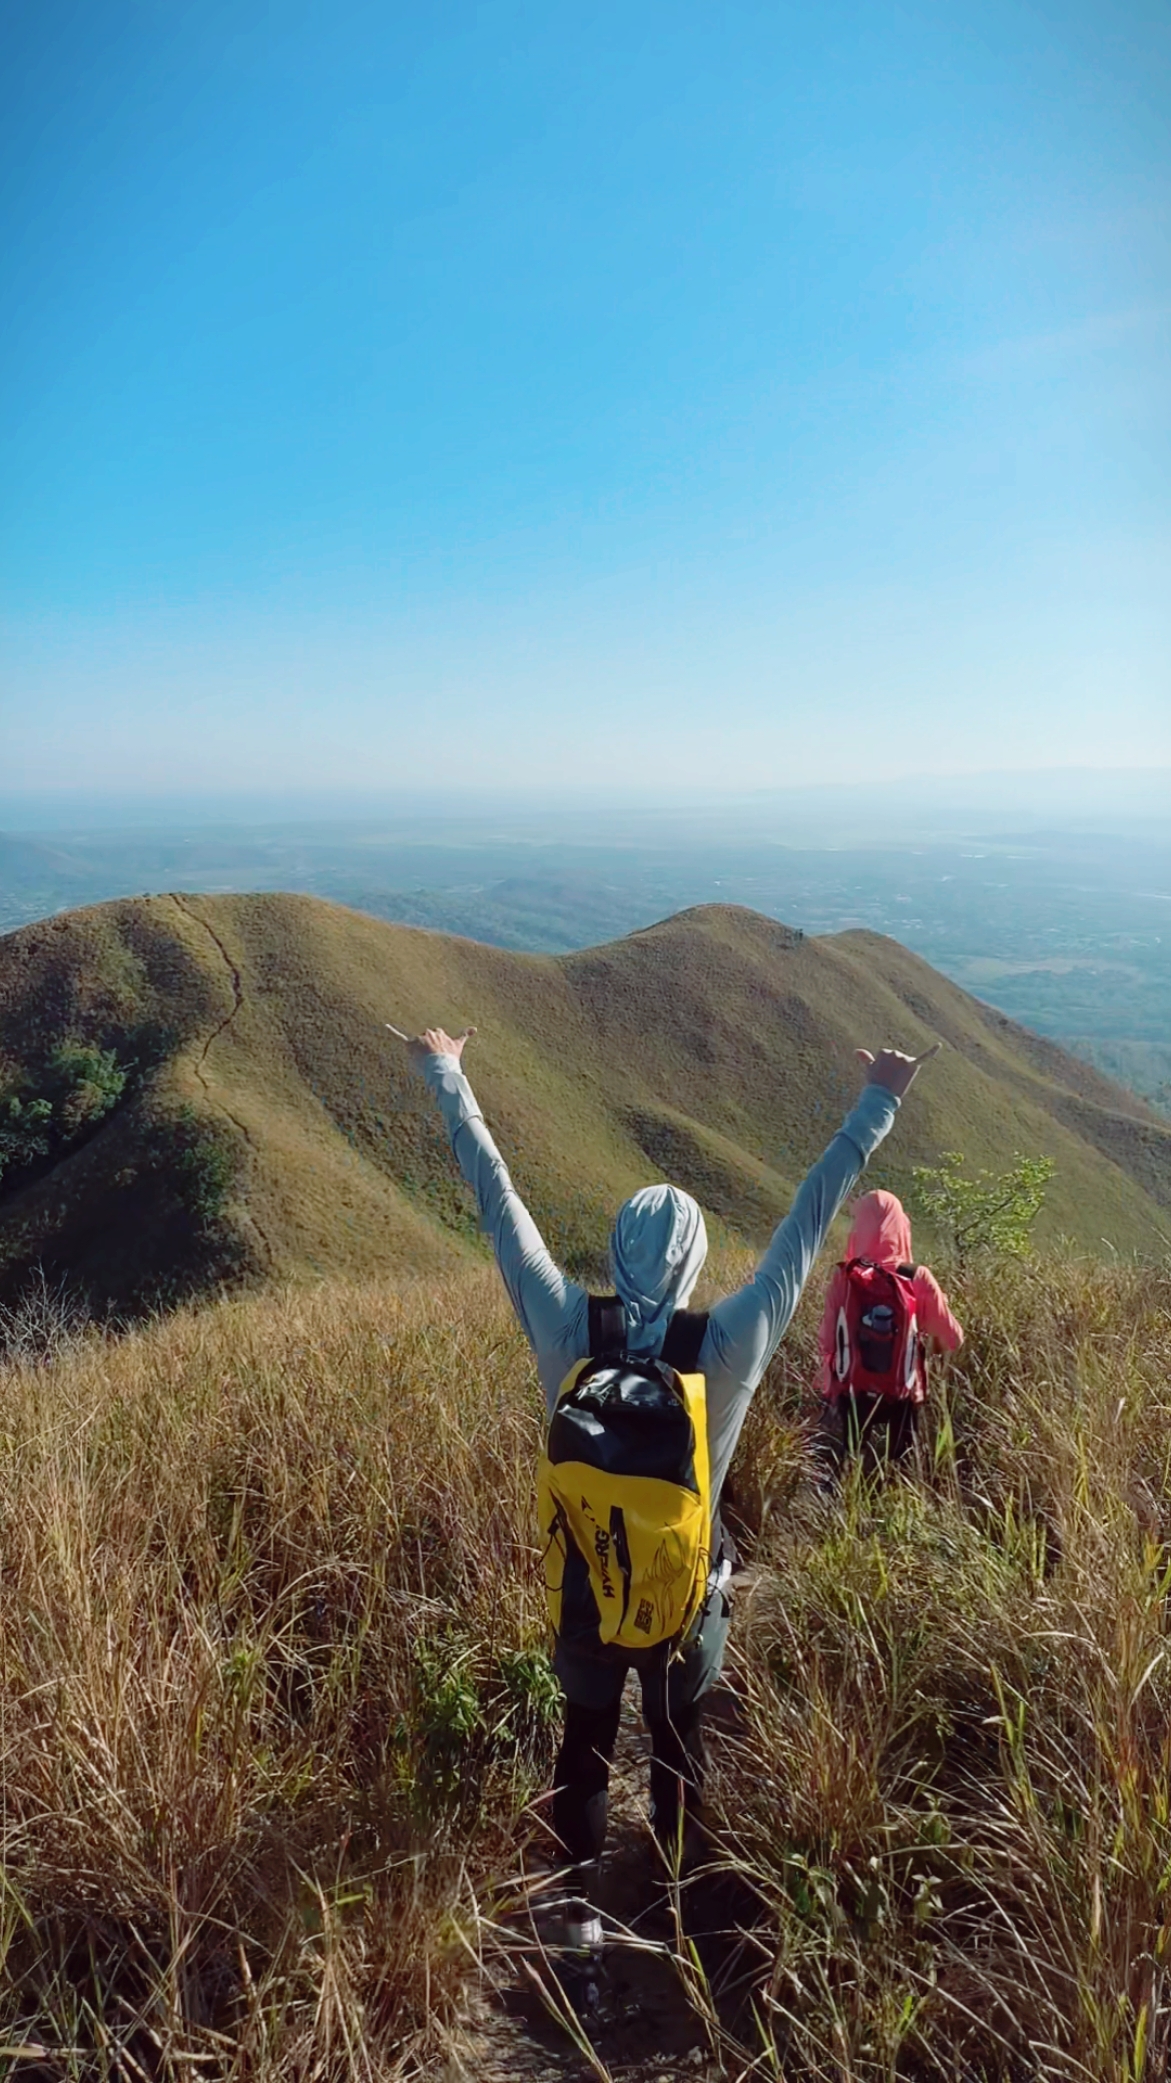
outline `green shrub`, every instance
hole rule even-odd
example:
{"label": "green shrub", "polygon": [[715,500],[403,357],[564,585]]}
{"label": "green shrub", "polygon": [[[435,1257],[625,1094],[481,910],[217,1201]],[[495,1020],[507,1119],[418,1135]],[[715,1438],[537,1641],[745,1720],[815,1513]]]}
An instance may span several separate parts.
{"label": "green shrub", "polygon": [[542,1647],[526,1647],[503,1653],[500,1658],[500,1676],[503,1692],[497,1715],[495,1734],[501,1742],[510,1742],[525,1753],[538,1751],[551,1728],[559,1722],[561,1710],[561,1692],[548,1651]]}
{"label": "green shrub", "polygon": [[51,1146],[52,1104],[46,1099],[22,1095],[19,1090],[10,1087],[0,1098],[0,1180],[6,1171],[21,1170],[46,1156]]}
{"label": "green shrub", "polygon": [[22,1075],[0,1094],[0,1175],[23,1172],[65,1152],[109,1113],[125,1091],[130,1067],[120,1064],[115,1051],[68,1041],[55,1048],[39,1076]]}
{"label": "green shrub", "polygon": [[59,1046],[51,1056],[44,1090],[52,1105],[60,1139],[69,1142],[102,1119],[121,1098],[127,1082],[128,1068],[120,1064],[115,1052],[82,1044],[66,1043]]}
{"label": "green shrub", "polygon": [[964,1172],[965,1159],[961,1153],[947,1152],[938,1167],[915,1166],[912,1171],[914,1204],[933,1219],[943,1239],[961,1260],[980,1250],[991,1250],[1019,1257],[1028,1252],[1030,1229],[1044,1202],[1046,1187],[1057,1167],[1046,1157],[1030,1158],[1014,1153],[1014,1163],[1000,1175],[984,1168],[970,1175]]}
{"label": "green shrub", "polygon": [[235,1181],[239,1165],[239,1152],[232,1141],[198,1116],[193,1108],[185,1107],[172,1126],[168,1140],[168,1150],[181,1197],[191,1213],[205,1230],[213,1227],[220,1218]]}
{"label": "green shrub", "polygon": [[415,1786],[423,1814],[431,1819],[455,1805],[474,1809],[480,1775],[475,1754],[482,1744],[485,1720],[474,1670],[475,1646],[443,1634],[435,1641],[420,1640],[415,1646],[414,1669],[416,1695],[413,1736]]}
{"label": "green shrub", "polygon": [[532,1774],[547,1767],[550,1732],[560,1719],[560,1689],[546,1650],[538,1646],[505,1647],[492,1654],[487,1645],[451,1626],[416,1642],[413,1653],[413,1709],[400,1725],[398,1739],[418,1814],[430,1822],[445,1814],[460,1814],[469,1822],[481,1813],[485,1800],[499,1789],[499,1767],[514,1786],[528,1785]]}

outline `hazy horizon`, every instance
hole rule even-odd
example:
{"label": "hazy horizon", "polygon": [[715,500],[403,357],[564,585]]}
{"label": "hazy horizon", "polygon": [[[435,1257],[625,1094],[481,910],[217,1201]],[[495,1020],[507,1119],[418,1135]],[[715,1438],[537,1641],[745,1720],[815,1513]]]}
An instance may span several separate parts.
{"label": "hazy horizon", "polygon": [[661,823],[684,818],[698,842],[731,815],[739,828],[790,824],[809,844],[808,824],[831,816],[845,837],[932,829],[938,816],[949,826],[957,812],[996,828],[1022,821],[1026,828],[1056,820],[1079,827],[1115,830],[1171,822],[1171,768],[1070,768],[937,774],[910,771],[886,780],[880,789],[869,783],[814,783],[788,789],[682,790],[614,786],[506,793],[482,788],[387,791],[304,791],[126,794],[85,791],[0,791],[0,831],[19,836],[45,832],[223,827],[359,829],[392,820],[404,826],[446,830],[454,820],[479,834],[486,827],[515,825],[522,832],[556,818],[559,828],[646,817]]}

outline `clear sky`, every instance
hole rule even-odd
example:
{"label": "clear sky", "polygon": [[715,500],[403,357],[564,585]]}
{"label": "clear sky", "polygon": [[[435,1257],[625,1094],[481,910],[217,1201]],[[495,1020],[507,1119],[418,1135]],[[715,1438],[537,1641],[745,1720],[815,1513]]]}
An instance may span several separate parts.
{"label": "clear sky", "polygon": [[680,0],[411,0],[0,0],[5,55],[0,88],[0,606],[3,612],[0,790],[112,790],[615,786],[737,789],[931,770],[1165,764],[1171,756],[1171,12],[1163,0],[769,4]]}

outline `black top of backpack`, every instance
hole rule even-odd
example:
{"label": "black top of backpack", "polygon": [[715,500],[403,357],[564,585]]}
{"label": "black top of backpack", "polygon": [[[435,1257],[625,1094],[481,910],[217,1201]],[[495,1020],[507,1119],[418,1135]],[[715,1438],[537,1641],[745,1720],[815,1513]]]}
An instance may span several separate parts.
{"label": "black top of backpack", "polygon": [[[657,1357],[680,1373],[697,1372],[699,1356],[708,1324],[708,1313],[679,1309],[672,1316],[661,1351]],[[589,1358],[601,1358],[620,1355],[625,1350],[626,1327],[626,1307],[617,1296],[589,1295]]]}

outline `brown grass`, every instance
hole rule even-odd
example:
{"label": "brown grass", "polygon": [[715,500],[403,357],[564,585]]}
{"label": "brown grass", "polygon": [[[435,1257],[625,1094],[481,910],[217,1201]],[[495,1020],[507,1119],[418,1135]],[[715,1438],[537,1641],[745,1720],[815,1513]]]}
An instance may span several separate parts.
{"label": "brown grass", "polygon": [[[438,2077],[465,2020],[483,1946],[540,1820],[553,1731],[530,1515],[540,1420],[531,1367],[491,1277],[439,1285],[332,1287],[224,1302],[114,1338],[68,1335],[45,1365],[26,1354],[0,1380],[0,1755],[0,2041],[49,2077]],[[707,2008],[718,2073],[873,2083],[893,2077],[1155,2083],[1171,2058],[1171,1676],[1167,1656],[1171,1489],[1171,1337],[1167,1287],[1150,1275],[1068,1261],[972,1272],[958,1298],[971,1328],[964,1354],[938,1375],[920,1475],[819,1506],[802,1481],[801,1400],[812,1371],[812,1295],[752,1411],[736,1477],[751,1583],[741,1592],[713,1779],[714,1870],[684,1892],[680,1996]],[[712,1904],[740,1938],[685,1944],[691,1908],[710,1926]]]}
{"label": "brown grass", "polygon": [[5,1379],[0,1549],[3,1553],[3,2041],[85,2050],[50,2066],[177,2072],[196,2059],[226,2073],[306,2073],[332,2062],[378,2074],[435,2043],[476,1942],[478,1905],[513,1858],[508,1828],[546,1758],[549,1691],[541,1660],[523,1656],[539,1637],[527,1493],[538,1428],[517,1341],[485,1280],[458,1291],[345,1291],[224,1305],[155,1325],[122,1343],[90,1337],[50,1366],[17,1366]]}
{"label": "brown grass", "polygon": [[[746,1706],[742,1734],[723,1756],[724,1855],[759,1892],[757,2015],[762,2040],[783,2075],[1080,2078],[1123,2083],[1164,2076],[1171,2053],[1171,1672],[1167,1664],[1171,1449],[1171,1295],[1167,1283],[1072,1261],[973,1275],[963,1304],[972,1326],[967,1350],[938,1385],[919,1478],[874,1491],[855,1478],[839,1508],[813,1527],[773,1513],[757,1552],[757,1583],[741,1610],[734,1671]],[[758,1455],[786,1428],[775,1393],[753,1416]]]}

